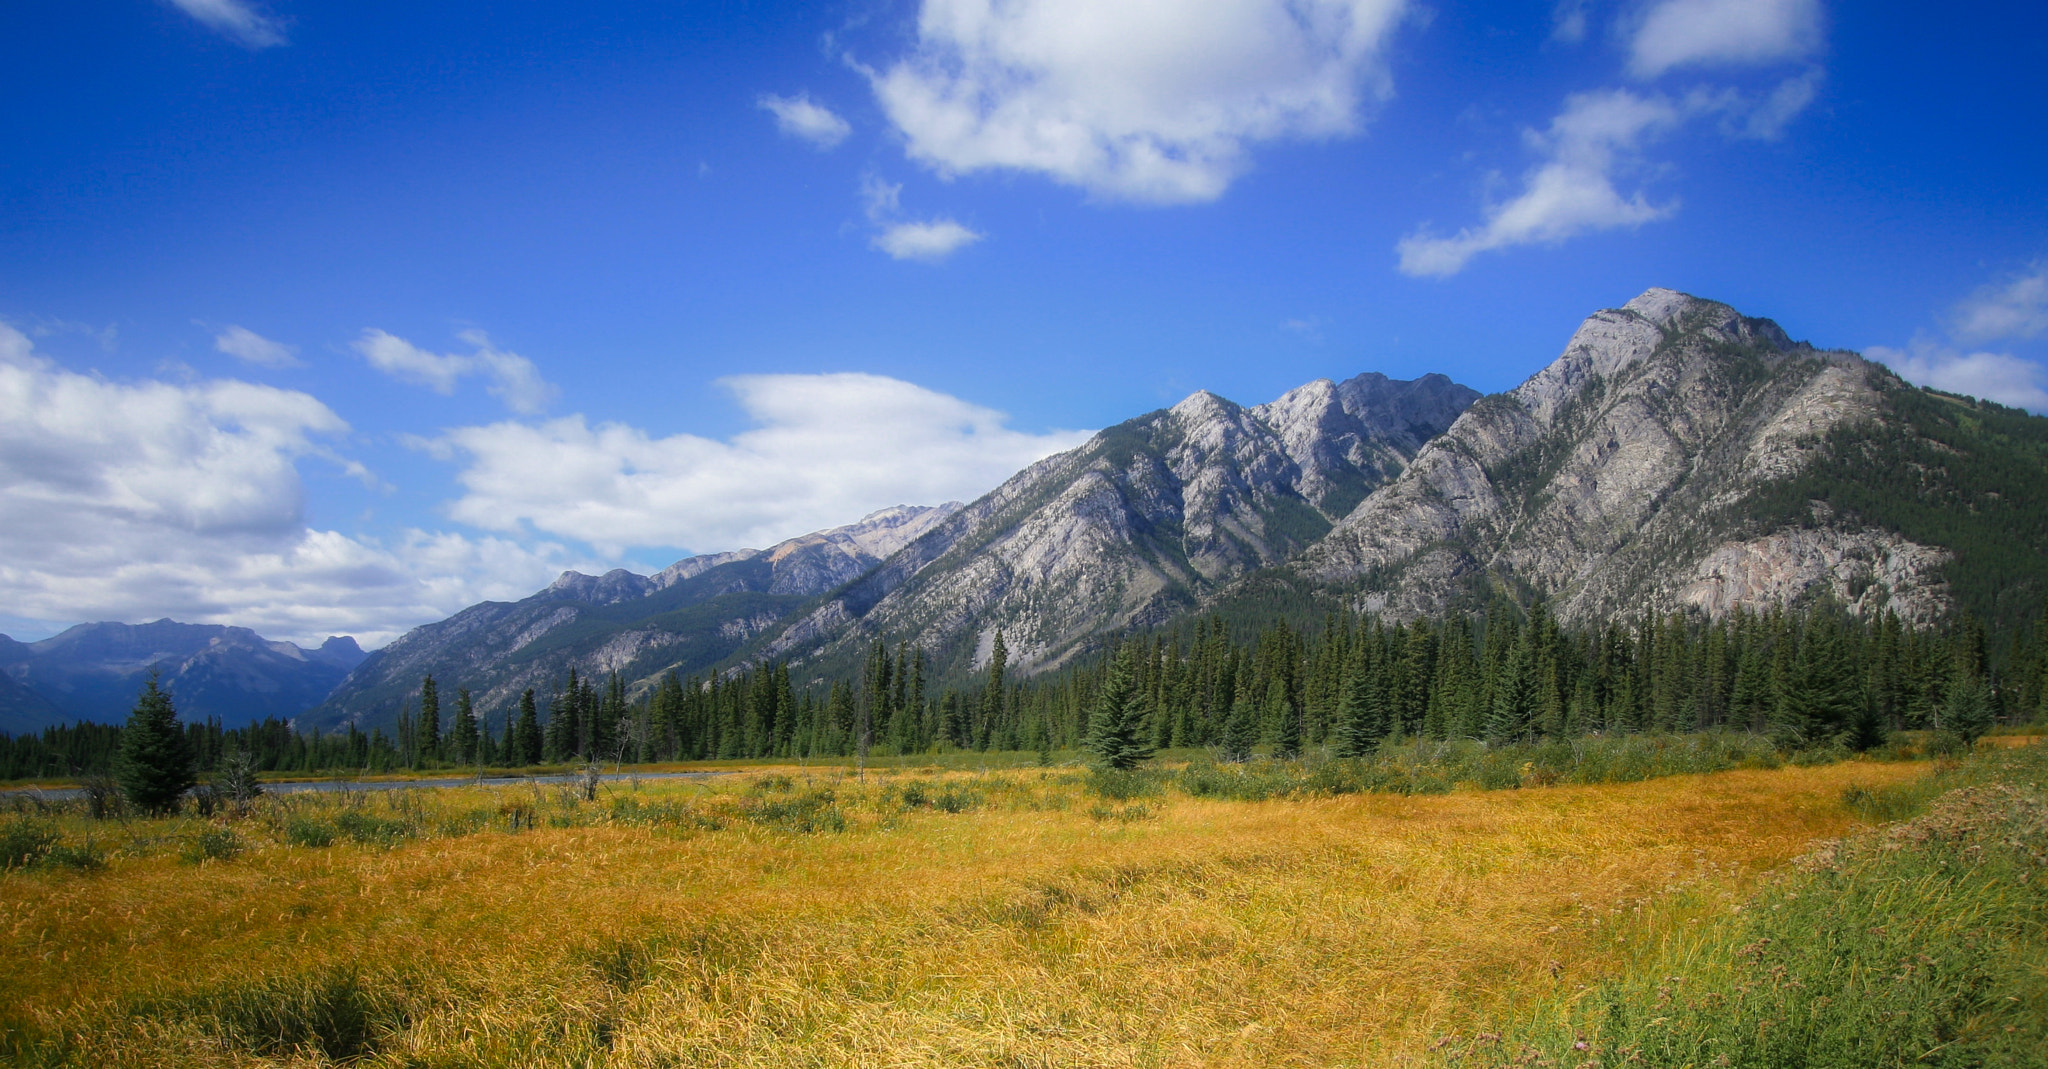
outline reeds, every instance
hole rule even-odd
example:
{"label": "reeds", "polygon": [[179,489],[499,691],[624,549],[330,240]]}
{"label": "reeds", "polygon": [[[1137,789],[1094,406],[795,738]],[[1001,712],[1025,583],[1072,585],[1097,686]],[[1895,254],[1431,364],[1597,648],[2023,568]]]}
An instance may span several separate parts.
{"label": "reeds", "polygon": [[[1862,762],[1506,792],[1378,793],[1289,788],[1259,806],[1186,790],[1178,769],[1113,779],[1067,769],[872,772],[864,778],[817,770],[603,788],[592,801],[571,790],[469,787],[342,797],[264,795],[242,819],[89,822],[82,812],[51,817],[64,840],[96,835],[109,866],[95,875],[37,868],[0,877],[0,952],[18,966],[0,977],[0,1030],[16,1062],[105,1066],[358,1061],[366,1065],[1389,1065],[1533,992],[1570,991],[1635,954],[1620,921],[1679,898],[1726,904],[1747,891],[1751,877],[1855,826],[1844,790],[1885,791],[1926,767]],[[188,865],[177,855],[213,828],[231,829],[244,849]]]}

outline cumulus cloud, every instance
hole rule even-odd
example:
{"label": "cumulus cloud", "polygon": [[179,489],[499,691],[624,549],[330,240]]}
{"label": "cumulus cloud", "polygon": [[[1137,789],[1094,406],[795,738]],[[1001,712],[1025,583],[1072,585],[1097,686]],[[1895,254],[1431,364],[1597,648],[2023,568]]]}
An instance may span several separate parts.
{"label": "cumulus cloud", "polygon": [[1407,7],[1406,0],[1214,0],[1197,6],[1160,0],[925,0],[919,14],[917,43],[909,55],[881,70],[865,70],[884,113],[905,137],[908,154],[946,176],[1002,168],[1039,173],[1107,199],[1160,204],[1213,201],[1246,169],[1247,147],[1263,140],[1344,136],[1357,131],[1364,105],[1388,94],[1384,45]]}
{"label": "cumulus cloud", "polygon": [[1666,99],[1618,89],[1572,96],[1546,132],[1526,132],[1527,143],[1545,158],[1525,175],[1521,194],[1488,209],[1485,226],[1464,229],[1452,237],[1435,237],[1422,229],[1399,242],[1400,270],[1412,276],[1447,276],[1459,272],[1475,254],[1517,245],[1558,242],[1585,231],[1635,226],[1669,216],[1676,204],[1652,204],[1640,193],[1625,197],[1615,186],[1615,173],[1632,160],[1640,143],[1679,124],[1685,115],[1681,107]]}
{"label": "cumulus cloud", "polygon": [[534,414],[545,408],[558,394],[557,388],[543,379],[532,361],[513,353],[495,349],[484,332],[475,330],[462,331],[457,337],[475,348],[471,354],[436,354],[422,349],[401,338],[377,329],[367,329],[352,346],[375,368],[398,379],[422,385],[444,395],[452,394],[463,377],[480,374],[488,381],[487,392],[517,413]]}
{"label": "cumulus cloud", "polygon": [[1084,442],[1088,432],[1027,433],[1009,429],[1002,413],[896,379],[866,373],[742,375],[723,380],[756,426],[724,441],[682,433],[661,438],[619,423],[588,424],[581,415],[534,424],[508,422],[456,429],[431,445],[466,464],[457,477],[466,492],[450,508],[452,518],[484,529],[515,531],[523,526],[592,544],[608,557],[629,546],[684,547],[696,552],[765,546],[797,534],[843,523],[887,505],[973,499],[1036,459]]}
{"label": "cumulus cloud", "polygon": [[939,218],[928,222],[902,223],[889,226],[873,239],[874,246],[897,260],[918,260],[931,262],[943,259],[960,248],[980,240],[984,236],[948,218]]}
{"label": "cumulus cloud", "polygon": [[2035,263],[2024,274],[2007,282],[1983,288],[1964,300],[1955,310],[1955,331],[1959,337],[1980,341],[2008,338],[2031,338],[2048,329],[2048,264]]}
{"label": "cumulus cloud", "polygon": [[1629,71],[1638,78],[1654,78],[1678,67],[1716,65],[1756,65],[1800,59],[1819,49],[1823,33],[1820,0],[1663,0],[1649,8],[1629,38]]}
{"label": "cumulus cloud", "polygon": [[168,0],[177,8],[200,23],[251,50],[256,50],[288,44],[282,22],[261,12],[243,0]]}
{"label": "cumulus cloud", "polygon": [[264,337],[240,325],[229,325],[215,335],[214,343],[216,350],[249,363],[274,369],[304,366],[296,357],[296,348]]}
{"label": "cumulus cloud", "polygon": [[870,241],[873,247],[899,260],[940,261],[959,249],[986,237],[946,216],[926,221],[899,221],[901,185],[888,183],[870,174],[862,180],[861,194],[868,220],[880,229]]}
{"label": "cumulus cloud", "polygon": [[851,134],[851,126],[847,121],[829,109],[810,100],[806,92],[792,97],[764,94],[757,99],[757,106],[774,114],[780,133],[806,141],[823,150],[834,148]]}
{"label": "cumulus cloud", "polygon": [[528,549],[503,539],[409,532],[390,546],[306,526],[299,461],[315,457],[351,469],[327,444],[349,429],[337,414],[309,394],[236,381],[118,383],[65,370],[37,354],[27,336],[0,322],[0,516],[0,603],[11,617],[66,623],[103,619],[136,621],[160,618],[250,626],[270,637],[315,641],[330,633],[352,633],[371,645],[481,599],[528,594],[574,559],[557,545]]}
{"label": "cumulus cloud", "polygon": [[1905,351],[1877,345],[1866,349],[1865,356],[1886,364],[1908,381],[1941,390],[1971,396],[2048,414],[2048,367],[2008,354],[1985,352],[1964,352],[1923,339],[1916,339]]}

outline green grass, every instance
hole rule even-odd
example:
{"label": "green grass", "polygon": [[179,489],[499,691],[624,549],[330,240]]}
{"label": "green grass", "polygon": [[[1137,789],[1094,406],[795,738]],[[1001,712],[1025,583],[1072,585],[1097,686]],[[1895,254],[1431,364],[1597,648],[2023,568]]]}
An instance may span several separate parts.
{"label": "green grass", "polygon": [[1820,847],[1733,911],[1686,919],[1681,908],[1656,919],[1646,953],[1621,975],[1539,1000],[1498,1030],[1446,1042],[1440,1057],[1454,1065],[1666,1066],[1808,1069],[1890,1066],[2041,1066],[2048,1047],[2048,746],[1979,752],[1917,783],[1882,790],[1848,789],[1843,801],[1870,817],[1911,817]]}

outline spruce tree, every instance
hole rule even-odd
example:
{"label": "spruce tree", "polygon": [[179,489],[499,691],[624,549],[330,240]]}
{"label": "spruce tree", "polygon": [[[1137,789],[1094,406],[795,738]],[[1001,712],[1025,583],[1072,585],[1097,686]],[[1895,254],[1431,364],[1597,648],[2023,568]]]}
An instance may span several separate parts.
{"label": "spruce tree", "polygon": [[418,725],[419,737],[419,753],[424,762],[438,761],[441,756],[440,709],[437,687],[431,674],[423,677]]}
{"label": "spruce tree", "polygon": [[1234,763],[1246,762],[1252,755],[1252,749],[1257,739],[1257,720],[1253,704],[1248,695],[1239,694],[1233,703],[1224,728],[1221,746],[1225,760]]}
{"label": "spruce tree", "polygon": [[1131,647],[1127,644],[1117,653],[1110,666],[1091,715],[1085,745],[1101,768],[1120,770],[1127,769],[1152,756],[1152,750],[1141,742],[1143,729],[1141,703],[1133,677]]}
{"label": "spruce tree", "polygon": [[475,715],[470,691],[466,687],[457,689],[456,714],[452,729],[453,756],[459,763],[467,764],[479,761],[481,757],[479,726]]}
{"label": "spruce tree", "polygon": [[534,691],[530,687],[522,693],[517,724],[511,729],[512,751],[508,758],[508,763],[524,766],[539,764],[542,758],[543,741],[537,713]]}
{"label": "spruce tree", "polygon": [[1302,743],[1301,714],[1294,707],[1284,682],[1276,678],[1269,687],[1268,698],[1268,716],[1275,722],[1274,755],[1281,758],[1293,758],[1300,754]]}
{"label": "spruce tree", "polygon": [[117,781],[130,804],[152,815],[176,811],[181,795],[196,784],[192,746],[178,720],[170,694],[160,687],[158,673],[152,668],[123,731],[117,766]]}
{"label": "spruce tree", "polygon": [[1963,679],[1951,686],[1949,699],[1941,717],[1941,731],[1959,740],[1965,748],[1974,747],[1976,741],[1990,729],[1993,720],[1991,704],[1985,681],[1980,677]]}

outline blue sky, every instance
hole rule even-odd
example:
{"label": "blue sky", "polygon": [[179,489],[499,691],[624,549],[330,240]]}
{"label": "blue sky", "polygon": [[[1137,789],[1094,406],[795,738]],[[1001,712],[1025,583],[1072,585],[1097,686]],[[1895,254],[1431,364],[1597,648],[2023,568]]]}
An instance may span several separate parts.
{"label": "blue sky", "polygon": [[1725,301],[1820,344],[1865,350],[1918,380],[2044,410],[2048,337],[2048,35],[2035,5],[1846,5],[1797,0],[1425,4],[1388,0],[929,0],[893,3],[488,5],[254,0],[78,0],[5,8],[0,222],[0,630],[29,639],[90,619],[232,621],[287,639],[351,632],[374,644],[480,599],[522,597],[565,567],[655,569],[686,553],[757,546],[897,503],[973,497],[1031,459],[1202,387],[1253,404],[1317,377],[1441,372],[1486,391],[1510,387],[1554,357],[1580,318],[1658,284]]}

